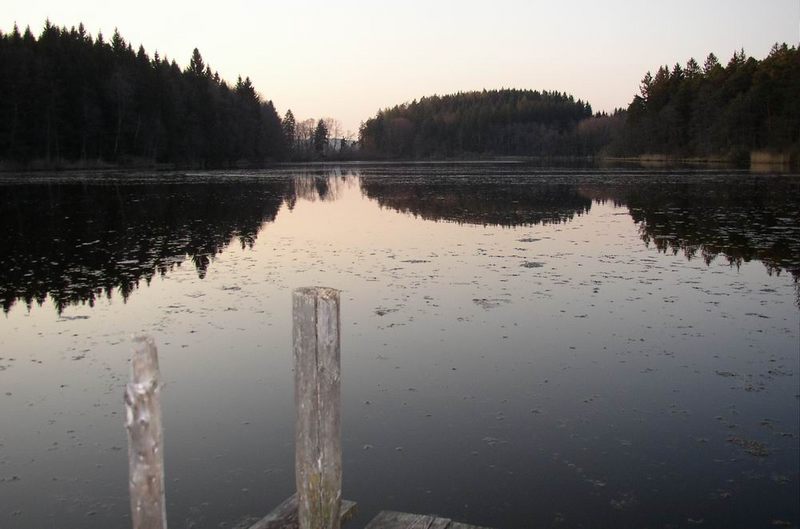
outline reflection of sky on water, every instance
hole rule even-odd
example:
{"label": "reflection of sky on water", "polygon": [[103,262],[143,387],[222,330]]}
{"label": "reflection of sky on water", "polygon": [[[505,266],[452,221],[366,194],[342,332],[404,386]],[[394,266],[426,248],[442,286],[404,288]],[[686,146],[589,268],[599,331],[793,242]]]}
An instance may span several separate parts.
{"label": "reflection of sky on water", "polygon": [[[221,195],[215,206],[196,207],[199,188],[176,187],[174,197],[185,204],[172,217],[187,240],[198,233],[192,219],[217,210],[217,228],[206,226],[193,244],[213,257],[200,280],[195,264],[174,266],[126,299],[98,297],[94,307],[66,304],[60,316],[50,304],[12,307],[0,325],[0,498],[0,526],[29,528],[49,526],[126,527],[125,439],[120,415],[129,333],[151,331],[159,343],[165,380],[166,464],[171,523],[213,527],[246,514],[261,514],[287,496],[293,487],[289,292],[298,285],[323,284],[342,288],[345,495],[360,502],[363,521],[382,508],[436,513],[497,527],[548,526],[562,519],[567,526],[685,524],[689,518],[714,526],[767,525],[776,519],[797,523],[798,314],[792,275],[768,276],[756,253],[732,267],[724,256],[707,262],[647,247],[627,208],[640,208],[646,221],[663,231],[674,195],[631,204],[629,178],[604,187],[597,176],[560,175],[546,194],[525,188],[510,176],[493,189],[484,182],[483,201],[441,176],[437,188],[413,183],[386,188],[367,167],[359,179],[317,176],[272,179]],[[442,202],[463,212],[460,217],[431,222]],[[161,253],[181,259],[194,247],[183,242]],[[175,234],[173,225],[159,227],[145,216],[139,225]],[[797,257],[797,245],[779,256],[785,266]],[[684,212],[693,210],[689,192],[678,195]],[[248,233],[253,245],[224,242]],[[762,445],[770,451],[765,458],[747,452]],[[759,245],[759,237],[750,237],[745,249]]]}

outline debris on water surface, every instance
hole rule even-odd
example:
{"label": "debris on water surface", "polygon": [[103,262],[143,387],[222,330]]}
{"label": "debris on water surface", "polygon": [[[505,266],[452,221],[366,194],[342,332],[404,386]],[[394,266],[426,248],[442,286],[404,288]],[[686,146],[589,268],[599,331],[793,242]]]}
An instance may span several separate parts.
{"label": "debris on water surface", "polygon": [[721,371],[717,370],[716,373],[718,375],[724,377],[736,377],[737,375],[735,373],[727,371]]}
{"label": "debris on water surface", "polygon": [[743,449],[748,454],[758,457],[766,457],[770,455],[769,450],[766,445],[760,442],[752,440],[749,440],[737,437],[731,437],[726,440],[728,442]]}
{"label": "debris on water surface", "polygon": [[730,491],[723,489],[717,489],[710,494],[710,498],[716,500],[727,499],[733,496]]}
{"label": "debris on water surface", "polygon": [[784,485],[789,483],[790,482],[790,478],[782,474],[778,474],[773,472],[770,477],[771,480],[775,483],[780,485]]}
{"label": "debris on water surface", "polygon": [[521,266],[527,268],[539,268],[544,266],[544,263],[532,261],[525,261],[521,263]]}
{"label": "debris on water surface", "polygon": [[609,503],[613,509],[618,510],[624,510],[630,507],[636,503],[636,498],[632,492],[626,492],[620,494],[617,498],[611,499]]}
{"label": "debris on water surface", "polygon": [[499,307],[503,304],[510,303],[510,301],[505,299],[494,299],[478,298],[474,298],[473,301],[475,304],[487,310]]}

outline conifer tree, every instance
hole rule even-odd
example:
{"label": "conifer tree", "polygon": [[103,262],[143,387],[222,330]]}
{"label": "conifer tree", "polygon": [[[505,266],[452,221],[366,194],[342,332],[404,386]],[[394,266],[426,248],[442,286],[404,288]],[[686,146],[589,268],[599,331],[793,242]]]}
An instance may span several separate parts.
{"label": "conifer tree", "polygon": [[313,144],[315,152],[319,154],[323,154],[328,142],[329,132],[327,127],[323,119],[319,119],[317,123],[314,133],[313,138]]}
{"label": "conifer tree", "polygon": [[291,109],[288,109],[282,122],[282,129],[287,148],[291,152],[293,151],[296,137],[296,121]]}

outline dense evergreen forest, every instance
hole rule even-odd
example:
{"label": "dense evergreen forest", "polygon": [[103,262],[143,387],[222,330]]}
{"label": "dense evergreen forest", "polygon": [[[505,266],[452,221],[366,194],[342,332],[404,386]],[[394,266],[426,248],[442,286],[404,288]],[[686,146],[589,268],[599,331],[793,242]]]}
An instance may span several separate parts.
{"label": "dense evergreen forest", "polygon": [[702,157],[746,161],[751,152],[761,150],[797,157],[800,153],[800,55],[797,48],[776,44],[767,58],[759,61],[738,50],[725,67],[711,53],[701,67],[694,58],[684,66],[660,67],[654,76],[647,72],[641,84],[641,94],[635,96],[627,109],[593,115],[590,104],[561,93],[518,90],[483,91],[428,97],[381,111],[361,126],[360,139],[365,153],[396,158],[430,158],[478,155],[489,156],[576,156],[599,155],[628,156],[656,154],[678,157]]}
{"label": "dense evergreen forest", "polygon": [[591,105],[563,93],[505,89],[428,97],[380,111],[361,126],[360,141],[365,154],[374,154],[397,158],[423,158],[454,157],[468,154],[540,156],[555,155],[590,154],[594,147],[581,142],[577,133],[578,123],[592,116]]}
{"label": "dense evergreen forest", "polygon": [[28,29],[0,35],[0,166],[26,168],[67,166],[165,164],[199,167],[255,166],[277,160],[377,158],[408,159],[509,156],[564,157],[660,155],[677,158],[717,158],[746,162],[753,152],[800,162],[800,52],[796,47],[776,44],[762,61],[736,51],[725,66],[711,53],[702,66],[694,59],[644,75],[639,92],[625,110],[593,114],[591,104],[561,92],[508,89],[468,92],[424,98],[380,111],[361,125],[358,145],[341,133],[339,123],[331,118],[296,121],[290,109],[282,120],[270,100],[261,99],[248,77],[231,85],[218,76],[195,49],[186,69],[157,53],[151,58],[140,45],[137,51],[116,31],[108,43],[100,33],[94,38],[83,28],[59,28],[48,21],[38,38]]}
{"label": "dense evergreen forest", "polygon": [[714,54],[709,54],[702,66],[693,58],[684,65],[661,66],[653,77],[649,71],[641,82],[641,94],[634,97],[627,110],[625,126],[609,149],[614,154],[658,153],[676,156],[723,157],[731,159],[746,159],[752,151],[764,150],[797,156],[800,151],[800,54],[798,48],[775,44],[767,57],[761,60],[746,56],[744,50],[735,53],[724,67]]}
{"label": "dense evergreen forest", "polygon": [[0,35],[0,159],[24,166],[54,165],[63,161],[87,164],[100,162],[125,164],[158,162],[196,166],[220,166],[244,163],[257,164],[284,157],[287,149],[280,119],[272,103],[261,98],[248,78],[230,86],[204,62],[196,48],[184,71],[175,62],[156,54],[151,58],[141,46],[136,51],[116,31],[108,43],[100,33],[94,38],[81,26],[71,29],[59,28],[48,21],[38,39],[27,29],[21,34],[16,25],[11,33]]}

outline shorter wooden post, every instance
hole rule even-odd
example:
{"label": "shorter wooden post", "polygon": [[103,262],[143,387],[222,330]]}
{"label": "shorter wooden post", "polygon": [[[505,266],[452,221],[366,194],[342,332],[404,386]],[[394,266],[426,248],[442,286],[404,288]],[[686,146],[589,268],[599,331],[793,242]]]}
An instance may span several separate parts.
{"label": "shorter wooden post", "polygon": [[295,463],[299,529],[340,529],[342,471],[341,462],[340,393],[340,318],[339,291],[329,288],[315,287],[296,289],[293,294],[293,349],[294,353],[296,414]]}
{"label": "shorter wooden post", "polygon": [[129,445],[129,486],[133,529],[167,529],[164,481],[162,418],[160,404],[160,379],[157,352],[153,339],[148,336],[138,336],[133,338],[133,352],[131,362],[131,378],[125,390],[126,423]]}

